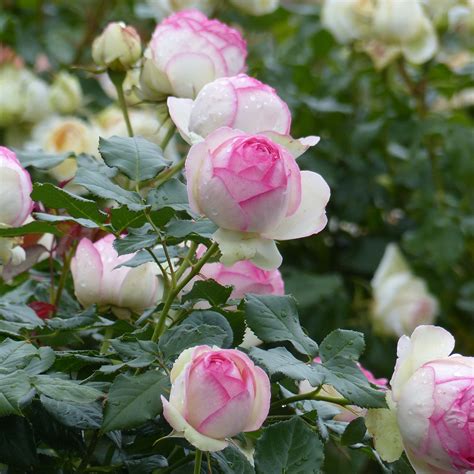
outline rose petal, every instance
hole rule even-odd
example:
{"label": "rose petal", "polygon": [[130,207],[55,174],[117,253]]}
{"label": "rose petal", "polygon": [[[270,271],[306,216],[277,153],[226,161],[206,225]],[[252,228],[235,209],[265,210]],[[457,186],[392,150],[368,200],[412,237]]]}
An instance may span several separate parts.
{"label": "rose petal", "polygon": [[271,387],[269,379],[266,373],[259,367],[255,366],[252,370],[255,381],[255,398],[252,412],[243,431],[254,431],[260,428],[268,415],[270,407],[271,393]]}
{"label": "rose petal", "polygon": [[216,452],[225,449],[229,444],[225,441],[211,438],[200,433],[191,426],[184,418],[179,411],[162,396],[161,397],[163,405],[163,415],[167,421],[177,433],[179,435],[184,437],[190,443],[197,448],[203,451]]}
{"label": "rose petal", "polygon": [[327,219],[325,209],[330,196],[330,191],[329,187],[325,181],[319,174],[308,171],[301,171],[302,193],[301,204],[295,213],[288,217],[285,217],[277,227],[271,231],[265,233],[263,237],[279,240],[288,240],[305,237],[319,232],[327,225]]}
{"label": "rose petal", "polygon": [[189,135],[189,125],[191,113],[193,105],[193,100],[191,99],[178,98],[174,97],[168,97],[167,102],[169,113],[172,120],[176,126],[179,132],[182,137],[188,144],[192,143],[191,139]]}
{"label": "rose petal", "polygon": [[308,148],[316,145],[320,142],[320,137],[316,136],[310,136],[302,138],[295,139],[288,135],[279,134],[275,132],[266,131],[260,134],[267,136],[273,141],[281,145],[291,153],[295,159],[302,155]]}

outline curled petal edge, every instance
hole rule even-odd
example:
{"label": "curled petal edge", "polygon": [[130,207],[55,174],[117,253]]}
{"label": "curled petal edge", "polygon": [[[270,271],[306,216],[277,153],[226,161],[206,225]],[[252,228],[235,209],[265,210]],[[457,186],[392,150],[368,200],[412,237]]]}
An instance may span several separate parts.
{"label": "curled petal edge", "polygon": [[165,397],[161,396],[161,398],[163,405],[163,413],[166,419],[175,431],[175,436],[180,437],[184,437],[190,444],[203,451],[214,452],[224,450],[228,445],[228,441],[222,440],[214,439],[201,434],[190,425],[173,405],[171,405]]}

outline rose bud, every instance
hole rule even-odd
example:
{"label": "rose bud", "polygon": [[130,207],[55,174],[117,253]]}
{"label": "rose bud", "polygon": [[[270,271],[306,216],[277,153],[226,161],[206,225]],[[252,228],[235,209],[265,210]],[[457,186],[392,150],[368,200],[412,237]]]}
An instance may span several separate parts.
{"label": "rose bud", "polygon": [[[295,159],[288,149],[263,135],[249,135],[237,130],[223,127],[208,135],[204,141],[194,145],[190,150],[186,162],[187,191],[192,210],[209,218],[220,228],[212,237],[218,242],[222,255],[221,262],[228,266],[239,260],[250,260],[261,269],[277,269],[282,260],[273,240],[286,240],[304,237],[320,232],[327,223],[325,209],[330,193],[328,185],[319,174],[308,171],[300,171]],[[281,135],[275,138],[286,144],[296,143]]]}
{"label": "rose bud", "polygon": [[[377,417],[387,416],[388,410],[369,410],[369,418],[367,426],[374,434],[376,442],[375,446],[382,458],[391,462],[399,458],[404,448],[410,462],[417,473],[435,474],[466,473],[474,471],[474,433],[473,429],[474,411],[474,358],[457,355],[450,355],[454,348],[455,341],[452,335],[441,327],[431,326],[418,326],[410,337],[402,336],[398,343],[397,353],[398,357],[390,384],[392,388],[391,401],[392,415],[396,422],[391,435],[386,437],[387,425],[383,417],[377,424]],[[397,424],[402,442],[395,444]],[[399,448],[394,450],[394,444]]]}
{"label": "rose bud", "polygon": [[268,14],[274,12],[278,8],[279,4],[279,0],[229,0],[232,4],[246,13],[257,16]]}
{"label": "rose bud", "polygon": [[170,16],[160,23],[156,28],[145,54],[145,61],[143,66],[140,80],[142,92],[145,97],[152,99],[158,98],[164,95],[173,95],[179,97],[194,98],[204,85],[219,77],[233,76],[245,70],[245,61],[247,53],[246,44],[240,33],[217,20],[210,20],[203,14],[196,10],[186,10]]}
{"label": "rose bud", "polygon": [[136,30],[132,26],[127,26],[122,22],[113,22],[108,24],[100,36],[95,39],[92,45],[92,56],[95,63],[99,66],[105,67],[113,71],[125,71],[131,68],[138,60],[141,56],[141,40]]}
{"label": "rose bud", "polygon": [[271,394],[270,389],[270,382],[265,372],[254,364],[245,354],[237,350],[213,348],[206,346],[198,346],[184,350],[174,363],[170,376],[172,384],[169,401],[162,396],[164,416],[177,435],[184,437],[193,445],[202,451],[220,451],[228,445],[228,439],[242,432],[254,431],[260,428],[267,416],[269,411]]}
{"label": "rose bud", "polygon": [[119,317],[126,316],[131,312],[139,313],[157,303],[162,294],[162,287],[158,275],[159,271],[154,263],[146,263],[135,268],[123,266],[119,268],[116,267],[132,258],[134,254],[128,254],[119,256],[113,246],[114,236],[109,235],[93,243],[88,238],[83,238],[80,242],[71,263],[71,268],[76,296],[80,303],[85,307],[95,304],[102,308],[111,307],[113,312]]}
{"label": "rose bud", "polygon": [[375,331],[382,334],[400,336],[404,334],[410,334],[419,324],[428,324],[433,322],[438,311],[438,304],[436,299],[430,294],[424,281],[412,274],[407,262],[395,244],[389,244],[387,248],[371,283],[373,292],[373,302],[371,314]]}
{"label": "rose bud", "polygon": [[273,88],[245,74],[240,74],[236,76],[227,78],[220,78],[204,86],[199,93],[195,100],[172,97],[168,98],[168,106],[171,117],[184,139],[189,143],[200,140],[219,128],[225,126],[241,130],[247,133],[256,133],[271,131],[285,135],[289,134],[291,123],[291,114],[285,102],[281,100]]}
{"label": "rose bud", "polygon": [[82,100],[82,91],[79,80],[74,76],[65,72],[60,72],[55,78],[50,90],[50,96],[49,94],[50,103],[53,109],[62,114],[69,114],[75,112],[80,107]]}
{"label": "rose bud", "polygon": [[[335,421],[350,422],[356,418],[365,416],[367,409],[359,407],[355,405],[342,406],[337,404],[331,404],[340,412],[334,416]],[[359,363],[356,364],[369,383],[377,387],[382,390],[387,390],[388,379],[383,378],[376,378],[371,371],[365,368]],[[341,398],[341,395],[332,385],[324,384],[319,393],[321,395],[336,398]],[[316,387],[311,386],[307,380],[305,380],[300,383],[300,393],[308,393],[314,391]],[[318,357],[314,359],[314,363],[321,363],[321,359]]]}

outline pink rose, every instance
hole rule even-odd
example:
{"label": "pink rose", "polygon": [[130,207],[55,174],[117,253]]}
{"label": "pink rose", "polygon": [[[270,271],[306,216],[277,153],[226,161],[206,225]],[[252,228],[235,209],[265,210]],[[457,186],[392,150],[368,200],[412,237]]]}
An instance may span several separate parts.
{"label": "pink rose", "polygon": [[177,433],[185,438],[196,447],[204,451],[220,451],[228,445],[227,439],[240,433],[259,429],[268,415],[271,395],[269,379],[263,370],[255,365],[245,354],[237,350],[213,348],[206,346],[198,346],[184,350],[174,364],[171,373],[172,384],[169,401],[162,396],[164,417]]}
{"label": "pink rose", "polygon": [[85,307],[95,304],[101,307],[111,306],[117,316],[126,315],[131,311],[138,313],[156,304],[162,293],[160,281],[157,276],[158,272],[156,266],[152,263],[146,263],[137,267],[115,267],[133,258],[133,253],[119,256],[113,246],[115,236],[108,235],[94,243],[83,237],[78,246],[75,255],[72,260],[71,268],[76,296],[80,303]]}
{"label": "pink rose", "polygon": [[[333,404],[340,412],[333,418],[338,421],[349,422],[358,417],[365,416],[367,409],[359,407],[355,405],[342,406],[337,404]],[[365,368],[359,363],[356,364],[366,378],[368,382],[386,391],[388,382],[386,378],[376,378],[371,371]],[[342,398],[341,394],[331,385],[325,383],[319,393],[319,394],[325,396],[337,398]],[[308,381],[305,380],[300,383],[300,393],[308,393],[316,389],[310,385]],[[314,360],[315,363],[321,363],[321,359],[317,356]]]}
{"label": "pink rose", "polygon": [[[229,265],[239,260],[252,260],[257,266],[267,269],[277,268],[282,262],[273,239],[286,240],[304,237],[320,232],[327,223],[325,209],[330,193],[328,185],[319,174],[308,171],[301,172],[293,156],[288,149],[263,135],[249,135],[237,130],[224,127],[212,132],[205,140],[191,147],[186,163],[187,190],[192,211],[208,216],[220,228],[214,235],[223,255],[223,263]],[[278,136],[284,142],[288,137]]]}
{"label": "pink rose", "polygon": [[[220,263],[208,263],[203,266],[198,277],[205,279],[212,279],[224,286],[234,286],[233,290],[231,294],[231,298],[242,299],[246,293],[284,295],[284,283],[280,271],[276,269],[270,271],[262,270],[249,261],[240,261],[230,266],[226,266]],[[199,257],[204,253],[205,247],[201,245],[198,249],[197,256]]]}
{"label": "pink rose", "polygon": [[397,354],[398,358],[391,382],[393,399],[395,403],[398,425],[407,455],[416,472],[437,474],[456,473],[465,473],[474,470],[474,358],[457,355],[449,355],[453,350],[455,342],[453,336],[443,328],[432,326],[418,326],[410,337],[402,336],[399,341]]}
{"label": "pink rose", "polygon": [[247,54],[246,43],[238,31],[216,20],[210,20],[203,14],[196,10],[185,10],[170,16],[160,23],[155,30],[145,55],[146,60],[142,70],[141,83],[143,91],[147,96],[172,95],[191,98],[195,97],[204,85],[219,77],[233,76],[245,70],[245,61]]}
{"label": "pink rose", "polygon": [[195,100],[172,97],[168,98],[168,105],[171,117],[185,140],[191,143],[194,137],[205,137],[218,128],[225,126],[241,130],[247,133],[258,133],[266,131],[271,131],[285,135],[289,134],[291,123],[291,114],[285,102],[281,100],[273,88],[245,74],[240,74],[236,76],[216,79],[202,88]]}
{"label": "pink rose", "polygon": [[5,147],[0,147],[0,226],[10,226],[14,227],[22,225],[30,214],[33,207],[33,202],[30,197],[32,190],[32,182],[29,174],[22,166],[18,160],[14,152]]}

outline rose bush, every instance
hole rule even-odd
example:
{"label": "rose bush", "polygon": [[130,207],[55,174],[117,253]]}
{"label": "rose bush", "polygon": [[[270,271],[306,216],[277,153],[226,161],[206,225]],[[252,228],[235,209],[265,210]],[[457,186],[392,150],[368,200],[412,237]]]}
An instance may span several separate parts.
{"label": "rose bush", "polygon": [[[391,0],[280,2],[129,0],[125,2],[43,2],[5,2],[0,17],[0,142],[8,147],[0,172],[0,465],[0,473],[108,472],[249,474],[325,472],[431,473],[472,471],[472,330],[473,287],[472,119],[470,111],[470,9],[465,0],[403,4]],[[394,336],[401,336],[395,372],[388,386],[396,355]]]}

